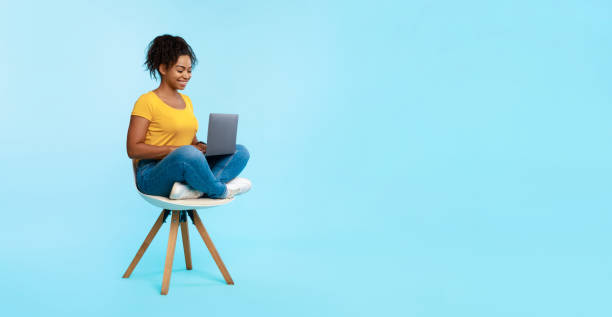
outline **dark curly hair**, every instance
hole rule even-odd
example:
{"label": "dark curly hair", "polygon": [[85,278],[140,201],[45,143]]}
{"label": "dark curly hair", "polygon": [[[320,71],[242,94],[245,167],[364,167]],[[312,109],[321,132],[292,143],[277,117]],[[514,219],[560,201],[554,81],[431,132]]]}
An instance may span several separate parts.
{"label": "dark curly hair", "polygon": [[166,34],[155,37],[148,45],[147,50],[147,56],[144,65],[149,72],[151,77],[157,79],[156,73],[159,73],[161,79],[162,76],[158,69],[160,65],[165,65],[166,67],[170,67],[175,64],[181,55],[187,55],[190,57],[193,68],[197,63],[197,59],[192,49],[182,37],[178,36],[174,36]]}

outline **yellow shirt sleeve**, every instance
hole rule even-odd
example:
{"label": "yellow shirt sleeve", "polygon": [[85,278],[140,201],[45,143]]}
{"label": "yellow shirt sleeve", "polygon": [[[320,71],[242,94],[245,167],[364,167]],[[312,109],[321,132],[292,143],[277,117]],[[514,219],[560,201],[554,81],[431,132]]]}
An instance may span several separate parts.
{"label": "yellow shirt sleeve", "polygon": [[152,121],[153,117],[153,112],[151,103],[146,100],[145,98],[141,97],[135,102],[135,103],[131,114],[139,116],[144,118],[150,121]]}

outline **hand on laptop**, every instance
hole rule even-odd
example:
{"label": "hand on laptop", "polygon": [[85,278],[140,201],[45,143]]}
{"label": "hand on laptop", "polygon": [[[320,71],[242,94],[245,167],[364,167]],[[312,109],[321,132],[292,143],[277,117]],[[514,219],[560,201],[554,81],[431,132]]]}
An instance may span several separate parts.
{"label": "hand on laptop", "polygon": [[200,150],[203,154],[206,153],[206,146],[207,148],[206,144],[199,143],[195,145],[194,146]]}

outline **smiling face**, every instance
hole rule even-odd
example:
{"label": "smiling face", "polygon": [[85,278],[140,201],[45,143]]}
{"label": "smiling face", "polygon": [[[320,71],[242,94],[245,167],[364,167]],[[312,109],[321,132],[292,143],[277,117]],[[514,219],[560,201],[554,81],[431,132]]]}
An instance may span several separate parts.
{"label": "smiling face", "polygon": [[187,82],[190,80],[192,68],[191,63],[191,58],[187,55],[180,55],[175,65],[171,67],[166,69],[166,65],[160,65],[159,70],[162,75],[162,79],[167,85],[173,89],[178,90],[183,90],[186,86]]}

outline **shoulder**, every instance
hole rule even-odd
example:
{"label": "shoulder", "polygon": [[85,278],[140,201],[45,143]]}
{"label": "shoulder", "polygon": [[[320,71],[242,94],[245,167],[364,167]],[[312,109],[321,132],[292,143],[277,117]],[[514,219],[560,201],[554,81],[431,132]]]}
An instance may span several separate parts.
{"label": "shoulder", "polygon": [[150,121],[153,119],[156,107],[155,100],[151,97],[152,92],[146,92],[148,93],[141,94],[135,102],[133,108],[132,112],[131,114],[146,118]]}
{"label": "shoulder", "polygon": [[141,94],[135,102],[134,106],[140,108],[146,108],[150,110],[148,111],[153,111],[154,109],[158,109],[163,106],[163,101],[152,91],[148,91],[148,92]]}
{"label": "shoulder", "polygon": [[179,92],[179,93],[182,97],[190,102],[191,102],[191,99],[185,94]]}
{"label": "shoulder", "polygon": [[148,92],[142,94],[137,98],[136,103],[150,103],[153,99],[153,93],[152,91],[148,91]]}
{"label": "shoulder", "polygon": [[185,101],[186,100],[189,104],[189,105],[193,106],[191,101],[190,97],[185,94],[179,92],[179,93]]}

